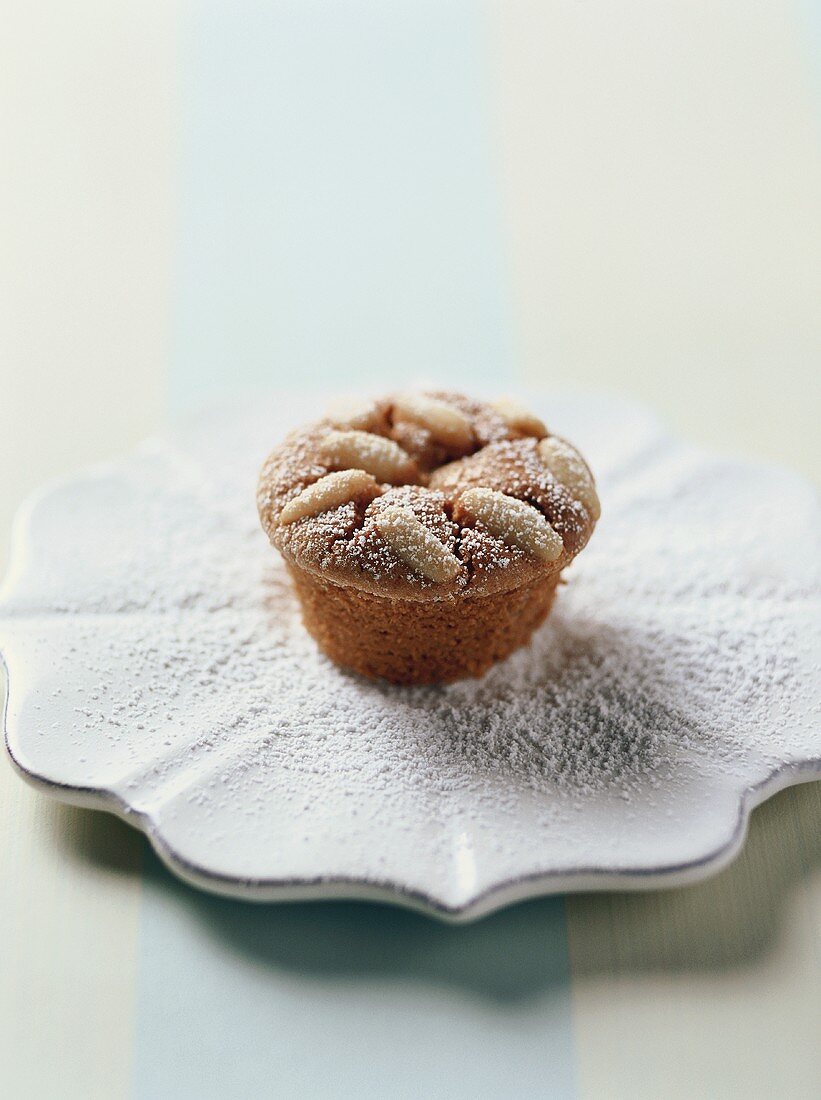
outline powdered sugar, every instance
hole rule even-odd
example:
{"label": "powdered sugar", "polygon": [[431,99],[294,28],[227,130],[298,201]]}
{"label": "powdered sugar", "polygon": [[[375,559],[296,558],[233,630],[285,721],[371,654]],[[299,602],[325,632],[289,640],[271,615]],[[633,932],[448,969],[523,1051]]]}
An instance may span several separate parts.
{"label": "powdered sugar", "polygon": [[636,413],[629,432],[596,404],[543,403],[539,411],[583,445],[601,485],[603,516],[595,537],[559,592],[555,610],[532,644],[479,680],[438,688],[398,688],[349,675],[321,657],[302,628],[286,574],[257,524],[252,497],[257,464],[282,429],[264,410],[203,422],[174,445],[155,445],[122,464],[56,488],[41,500],[31,518],[28,551],[0,608],[0,632],[11,670],[10,739],[21,766],[59,783],[114,792],[121,803],[149,816],[162,845],[218,876],[278,881],[325,877],[389,883],[457,905],[509,878],[585,867],[638,869],[699,859],[735,827],[740,793],[775,771],[821,755],[818,727],[819,520],[815,494],[789,475],[715,459],[668,441]]}

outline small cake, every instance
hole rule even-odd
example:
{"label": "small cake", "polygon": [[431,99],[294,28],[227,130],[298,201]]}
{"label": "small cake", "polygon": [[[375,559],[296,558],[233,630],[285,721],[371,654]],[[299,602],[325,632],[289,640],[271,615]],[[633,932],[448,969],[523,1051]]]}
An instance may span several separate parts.
{"label": "small cake", "polygon": [[528,411],[506,402],[485,404],[448,391],[397,395],[337,411],[292,433],[265,461],[259,482],[258,507],[263,529],[284,558],[295,585],[306,627],[330,659],[361,674],[404,684],[444,682],[478,675],[528,641],[550,610],[561,573],[588,541],[600,512],[593,476],[581,455]]}

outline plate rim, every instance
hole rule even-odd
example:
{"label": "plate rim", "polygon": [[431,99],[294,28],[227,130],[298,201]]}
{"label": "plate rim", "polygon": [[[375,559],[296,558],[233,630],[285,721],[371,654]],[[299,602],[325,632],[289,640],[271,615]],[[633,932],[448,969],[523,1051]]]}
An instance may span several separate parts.
{"label": "plate rim", "polygon": [[747,785],[741,793],[734,825],[726,840],[707,853],[684,862],[656,867],[606,867],[586,866],[560,871],[542,871],[506,878],[456,904],[449,904],[432,892],[394,882],[351,876],[322,876],[311,878],[259,878],[234,876],[215,872],[185,857],[166,841],[150,812],[134,810],[121,795],[107,787],[85,787],[50,779],[27,767],[15,753],[8,718],[12,684],[4,654],[0,650],[0,666],[6,686],[2,718],[4,747],[15,772],[32,788],[69,805],[113,814],[145,836],[164,865],[185,883],[212,895],[256,904],[337,900],[392,904],[433,917],[450,924],[467,924],[523,901],[569,893],[637,892],[691,885],[715,875],[735,860],[744,846],[753,810],[783,789],[821,779],[821,757],[782,763],[760,780]]}
{"label": "plate rim", "polygon": [[[395,881],[353,876],[322,876],[310,878],[253,878],[216,872],[185,857],[164,839],[160,825],[148,811],[135,810],[119,793],[107,787],[62,783],[26,766],[21,750],[15,753],[13,733],[9,725],[12,678],[0,638],[0,668],[5,684],[1,721],[5,749],[14,771],[31,787],[66,804],[113,814],[146,836],[154,852],[171,872],[188,884],[210,894],[259,904],[304,901],[345,900],[393,904],[454,924],[471,922],[524,900],[569,893],[666,889],[697,883],[721,871],[738,856],[747,837],[751,811],[781,790],[821,778],[821,756],[781,762],[742,789],[734,788],[738,806],[734,823],[724,840],[707,852],[686,861],[653,867],[584,866],[558,871],[540,871],[503,878],[459,901],[448,902],[434,892]],[[7,567],[0,581],[0,605],[13,591],[27,554],[32,520],[39,502],[51,493],[81,477],[109,476],[122,470],[132,456],[170,446],[167,436],[155,432],[126,452],[50,478],[24,497],[13,518]],[[711,448],[686,441],[642,402],[616,398],[650,420],[661,435],[678,445],[695,446],[704,454],[716,454]],[[757,458],[734,459],[748,466],[783,471],[804,488],[818,493],[813,481],[801,472]],[[616,395],[599,394],[609,399]]]}

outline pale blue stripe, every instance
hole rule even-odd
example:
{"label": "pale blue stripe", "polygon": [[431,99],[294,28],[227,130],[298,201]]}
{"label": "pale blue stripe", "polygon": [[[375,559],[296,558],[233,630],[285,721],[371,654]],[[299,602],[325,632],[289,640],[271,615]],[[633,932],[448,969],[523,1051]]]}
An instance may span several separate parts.
{"label": "pale blue stripe", "polygon": [[564,1098],[574,1095],[565,916],[561,898],[520,905],[472,926],[451,928],[419,915],[377,905],[328,903],[263,906],[205,897],[179,883],[151,857],[146,875],[141,921],[135,1093],[138,1099],[223,1100],[227,1097],[374,1097],[470,1100],[535,1096]]}
{"label": "pale blue stripe", "polygon": [[[506,389],[511,338],[486,108],[485,31],[480,8],[464,3],[319,3],[240,5],[220,2],[190,6],[185,34],[185,98],[172,402],[180,410],[213,395],[283,384],[366,385],[425,375],[455,382],[495,382]],[[521,906],[466,928],[449,928],[412,914],[373,905],[256,906],[213,899],[178,884],[149,854],[141,914],[134,1091],[138,1100],[232,1097],[566,1097],[575,1095],[568,949],[563,901],[553,899]]]}
{"label": "pale blue stripe", "polygon": [[173,401],[178,405],[227,390],[290,381],[339,386],[377,384],[419,374],[461,380],[498,378],[502,388],[511,369],[510,329],[488,122],[484,27],[479,6],[465,2],[401,3],[366,2],[224,3],[195,4],[186,34],[183,147]]}
{"label": "pale blue stripe", "polygon": [[798,32],[805,49],[805,53],[814,91],[814,104],[817,116],[821,119],[821,2],[817,0],[797,0],[796,8],[798,23]]}

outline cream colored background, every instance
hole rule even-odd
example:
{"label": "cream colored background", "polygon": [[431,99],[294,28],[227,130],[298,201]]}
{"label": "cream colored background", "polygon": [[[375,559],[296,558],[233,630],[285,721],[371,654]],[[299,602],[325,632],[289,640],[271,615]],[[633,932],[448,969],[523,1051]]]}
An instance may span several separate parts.
{"label": "cream colored background", "polygon": [[[0,564],[6,560],[11,516],[22,497],[43,480],[90,461],[118,453],[158,428],[166,406],[172,193],[172,142],[175,128],[173,7],[162,0],[60,3],[27,0],[4,5],[0,41],[0,101],[3,154],[0,167]],[[138,836],[112,822],[100,829],[94,815],[56,805],[21,784],[4,759],[0,763],[0,1019],[0,1092],[13,1098],[111,1098],[129,1095],[133,1046],[140,847]]]}
{"label": "cream colored background", "polygon": [[[490,6],[489,67],[522,382],[603,386],[644,398],[686,434],[719,447],[788,463],[817,479],[821,473],[818,424],[821,339],[821,85],[805,8],[785,2],[508,3]],[[23,495],[44,478],[123,449],[160,425],[166,404],[177,113],[174,6],[159,2],[12,2],[4,6],[0,69],[3,144],[0,261],[0,561],[6,556],[10,517]],[[785,1095],[809,1096],[821,1070],[812,1024],[818,1006],[821,905],[818,840],[821,805],[817,787],[784,794],[759,813],[743,860],[712,883],[676,894],[569,901],[579,1074],[589,1096],[765,1095],[760,1084],[779,1078]],[[118,834],[117,854],[85,858],[100,842],[86,815],[56,808],[27,791],[0,765],[0,937],[7,946],[0,969],[0,1067],[15,1067],[15,1095],[123,1096],[129,1080],[138,894],[137,839]],[[37,1036],[61,1037],[45,1051]]]}
{"label": "cream colored background", "polygon": [[516,283],[522,369],[531,381],[555,380],[627,391],[651,403],[680,431],[714,446],[783,461],[821,478],[818,424],[821,386],[821,58],[814,56],[808,7],[779,0],[549,3],[518,0],[495,7],[498,35],[497,125],[509,215],[511,269]]}

